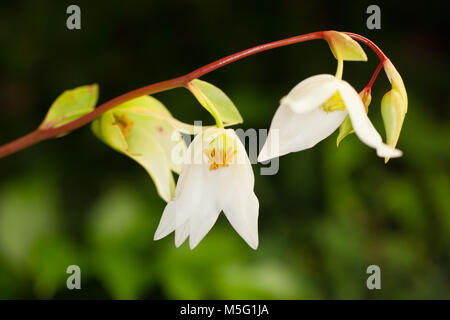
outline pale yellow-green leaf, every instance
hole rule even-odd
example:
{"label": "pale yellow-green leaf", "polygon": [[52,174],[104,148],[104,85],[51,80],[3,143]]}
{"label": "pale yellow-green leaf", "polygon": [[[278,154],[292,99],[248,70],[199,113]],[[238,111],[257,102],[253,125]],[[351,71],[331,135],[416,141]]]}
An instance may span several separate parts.
{"label": "pale yellow-green leaf", "polygon": [[195,134],[194,126],[182,122],[173,117],[171,114],[161,102],[154,98],[150,96],[143,96],[127,102],[115,108],[115,110],[120,110],[125,111],[129,113],[144,115],[169,122],[174,128],[183,133],[190,134]]}
{"label": "pale yellow-green leaf", "polygon": [[116,125],[116,120],[114,117],[114,112],[108,111],[96,120],[92,122],[91,127],[94,133],[97,137],[116,150],[120,152],[126,152],[128,149],[128,144],[118,125]]}
{"label": "pale yellow-green leaf", "polygon": [[145,96],[127,102],[107,112],[93,122],[92,129],[96,135],[108,145],[131,158],[144,167],[154,181],[159,195],[166,201],[170,201],[174,195],[175,185],[171,171],[180,173],[183,156],[186,149],[186,145],[177,128],[173,125],[172,116],[162,103],[151,97]]}
{"label": "pale yellow-green leaf", "polygon": [[[171,114],[160,101],[150,96],[144,96],[123,104],[115,108],[116,111],[118,107],[119,109],[131,113],[142,115],[145,115],[153,118],[163,120],[168,122],[175,128],[180,132],[183,133],[192,135],[196,134],[203,129],[209,128],[216,127],[215,125],[209,126],[196,127],[196,126],[182,122],[172,116]],[[234,123],[225,123],[224,126],[226,127],[236,124]]]}
{"label": "pale yellow-green leaf", "polygon": [[[133,127],[142,129],[147,134],[154,138],[164,151],[170,168],[173,172],[179,173],[181,169],[182,159],[186,150],[186,145],[180,133],[174,128],[170,122],[156,118],[128,112],[127,114],[129,119],[134,123]],[[131,132],[135,132],[132,127]],[[132,150],[131,145],[129,150]]]}
{"label": "pale yellow-green leaf", "polygon": [[171,113],[167,109],[161,102],[152,96],[145,95],[126,102],[114,108],[115,111],[119,111],[146,112],[150,112],[152,111],[160,114],[166,117],[172,117]]}
{"label": "pale yellow-green leaf", "polygon": [[99,90],[97,84],[89,85],[78,87],[74,89],[63,92],[53,103],[40,127],[42,129],[59,127],[65,124],[75,120],[90,112],[94,109],[98,99]]}
{"label": "pale yellow-green leaf", "polygon": [[227,95],[221,90],[215,86],[207,82],[197,79],[195,79],[188,84],[188,88],[204,108],[215,118],[217,123],[235,124],[244,122],[239,112],[236,107]]}
{"label": "pale yellow-green leaf", "polygon": [[172,199],[175,189],[175,183],[170,168],[170,163],[163,148],[154,137],[147,129],[136,125],[130,132],[130,134],[127,140],[129,147],[129,152],[126,154],[144,167],[153,180],[157,189],[158,194],[167,202]]}

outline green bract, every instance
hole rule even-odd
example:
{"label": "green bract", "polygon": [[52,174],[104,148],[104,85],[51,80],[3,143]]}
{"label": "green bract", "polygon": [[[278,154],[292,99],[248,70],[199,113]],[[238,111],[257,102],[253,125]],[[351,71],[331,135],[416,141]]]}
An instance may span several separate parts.
{"label": "green bract", "polygon": [[197,79],[195,79],[188,83],[188,88],[200,103],[215,119],[218,125],[221,126],[224,124],[231,125],[244,122],[238,110],[228,96],[221,90],[215,86],[207,82]]}
{"label": "green bract", "polygon": [[192,127],[184,124],[173,118],[164,105],[154,98],[149,96],[142,96],[120,105],[105,113],[92,123],[92,129],[96,136],[113,148],[131,158],[144,167],[154,181],[159,195],[166,201],[170,201],[174,195],[175,185],[171,170],[179,174],[181,165],[186,146],[179,130],[188,132]]}
{"label": "green bract", "polygon": [[339,146],[340,142],[348,135],[354,133],[354,130],[351,121],[350,116],[349,118],[348,114],[342,123],[339,128],[339,133],[336,141],[336,145]]}
{"label": "green bract", "polygon": [[344,33],[335,31],[324,31],[324,36],[329,45],[332,52],[334,56],[337,60],[350,61],[367,61],[367,57],[364,51],[358,43],[350,37]]}
{"label": "green bract", "polygon": [[54,101],[42,123],[39,128],[45,129],[58,127],[77,119],[90,112],[94,109],[98,99],[98,94],[99,92],[97,83],[91,85],[81,86],[74,89],[65,91]]}
{"label": "green bract", "polygon": [[[347,115],[347,116],[344,120],[339,128],[339,132],[336,143],[338,147],[340,143],[347,135],[354,133],[354,130],[351,121],[350,117]],[[370,90],[364,90],[359,93],[359,94],[364,104],[366,111],[367,112],[368,112],[368,108],[371,102],[371,95]]]}

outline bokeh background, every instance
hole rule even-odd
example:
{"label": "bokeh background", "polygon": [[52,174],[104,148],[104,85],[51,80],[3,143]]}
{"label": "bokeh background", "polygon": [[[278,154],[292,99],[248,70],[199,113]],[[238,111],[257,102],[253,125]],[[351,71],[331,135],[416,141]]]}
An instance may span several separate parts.
{"label": "bokeh background", "polygon": [[[38,126],[53,100],[64,90],[96,82],[100,84],[100,103],[137,87],[181,75],[219,58],[255,45],[313,31],[332,29],[359,33],[375,41],[391,59],[403,77],[409,96],[409,109],[399,144],[405,155],[386,164],[353,135],[348,137],[336,148],[336,133],[313,149],[281,157],[279,174],[272,176],[260,176],[260,165],[254,165],[256,180],[255,191],[260,201],[260,245],[257,251],[250,249],[222,215],[214,227],[196,249],[191,251],[186,244],[176,250],[172,235],[155,243],[152,239],[165,203],[157,196],[153,183],[142,167],[103,144],[85,127],[63,138],[45,142],[0,160],[0,298],[168,299],[446,299],[450,298],[450,261],[449,102],[447,17],[443,2],[428,1],[424,4],[381,3],[382,30],[368,30],[366,8],[373,2],[273,1],[57,1],[2,1],[0,8],[0,143],[5,143],[26,133]],[[280,98],[302,79],[318,73],[335,73],[335,62],[325,41],[314,41],[273,50],[250,57],[203,77],[223,89],[237,105],[245,120],[243,128],[268,128]],[[212,119],[186,90],[178,89],[156,95],[176,117],[186,122],[199,119],[212,124]],[[359,90],[366,84],[378,62],[374,53],[364,46],[369,62],[345,63],[344,77]],[[379,106],[382,96],[391,87],[382,72],[374,85],[369,115],[379,130],[384,135]],[[82,290],[69,291],[66,287],[66,267],[72,264],[80,265],[82,274]],[[79,32],[66,29],[66,7],[75,3],[81,7],[82,28]],[[382,290],[366,289],[366,267],[372,264],[381,266]]]}

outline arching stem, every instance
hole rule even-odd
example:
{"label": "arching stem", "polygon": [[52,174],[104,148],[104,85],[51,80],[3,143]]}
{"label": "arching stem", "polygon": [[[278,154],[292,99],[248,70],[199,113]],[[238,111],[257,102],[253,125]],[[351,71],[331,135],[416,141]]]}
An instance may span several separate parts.
{"label": "arching stem", "polygon": [[[104,103],[89,113],[75,120],[57,128],[52,128],[38,129],[24,136],[6,144],[0,146],[0,158],[10,155],[44,140],[50,139],[75,130],[87,124],[101,115],[105,112],[125,102],[144,95],[149,95],[176,88],[186,86],[191,81],[228,64],[260,52],[270,50],[275,48],[294,44],[317,39],[324,39],[323,31],[319,31],[289,38],[256,46],[246,50],[230,55],[199,68],[183,76],[156,83],[125,93],[115,98]],[[367,45],[375,52],[383,63],[387,58],[384,54],[375,44],[365,37],[351,33],[345,33],[350,37]],[[374,74],[372,84],[375,79],[379,71]]]}

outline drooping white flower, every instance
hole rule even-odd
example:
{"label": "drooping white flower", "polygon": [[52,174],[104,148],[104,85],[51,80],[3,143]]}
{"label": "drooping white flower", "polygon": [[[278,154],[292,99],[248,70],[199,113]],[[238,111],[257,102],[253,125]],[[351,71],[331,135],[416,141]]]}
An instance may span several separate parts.
{"label": "drooping white flower", "polygon": [[401,157],[402,152],[383,143],[381,137],[367,116],[364,105],[358,93],[350,84],[331,75],[321,74],[305,79],[292,89],[287,96],[281,100],[281,104],[273,118],[267,139],[259,155],[258,160],[263,161],[286,154],[310,148],[333,133],[349,115],[354,130],[359,139],[367,145],[377,150],[378,157]]}
{"label": "drooping white flower", "polygon": [[244,147],[234,131],[230,129],[210,128],[197,135],[186,151],[183,164],[176,188],[174,199],[167,204],[153,240],[158,240],[175,231],[175,246],[179,246],[189,237],[190,248],[193,249],[203,238],[213,226],[222,210],[233,227],[244,240],[255,250],[258,245],[258,233],[257,224],[259,208],[259,202],[253,190],[254,184],[254,177],[251,165]]}

